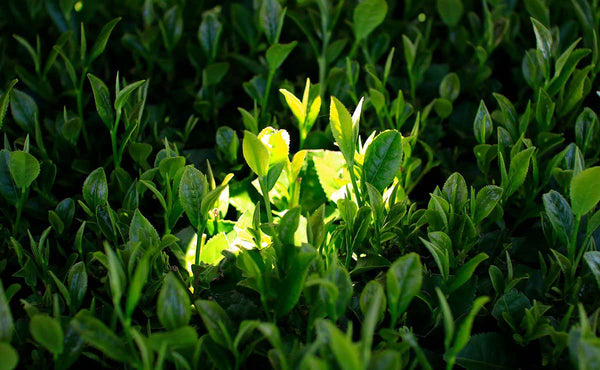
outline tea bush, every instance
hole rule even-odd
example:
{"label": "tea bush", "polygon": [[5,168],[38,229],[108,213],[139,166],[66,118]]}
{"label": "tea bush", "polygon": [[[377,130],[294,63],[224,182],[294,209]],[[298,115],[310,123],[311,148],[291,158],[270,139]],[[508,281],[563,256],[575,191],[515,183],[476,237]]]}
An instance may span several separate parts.
{"label": "tea bush", "polygon": [[468,369],[600,368],[599,310],[600,298],[600,132],[597,76],[600,69],[600,6],[597,0],[362,0],[262,0],[225,2],[181,0],[5,0],[0,5],[0,129],[3,139],[0,161],[0,369],[111,367],[151,369],[331,369],[463,368]]}

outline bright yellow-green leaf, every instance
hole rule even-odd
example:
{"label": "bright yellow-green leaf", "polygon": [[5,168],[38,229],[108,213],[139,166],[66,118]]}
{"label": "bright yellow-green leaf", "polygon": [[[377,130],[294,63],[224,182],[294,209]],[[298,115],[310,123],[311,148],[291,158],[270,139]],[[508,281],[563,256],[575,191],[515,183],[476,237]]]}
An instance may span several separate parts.
{"label": "bright yellow-green leaf", "polygon": [[344,157],[348,163],[353,163],[355,145],[353,131],[353,120],[345,106],[335,97],[331,97],[330,110],[330,125],[333,136],[341,151]]}
{"label": "bright yellow-green leaf", "polygon": [[246,130],[244,133],[243,144],[243,154],[245,159],[252,171],[260,177],[266,176],[269,165],[269,152],[266,146],[257,136]]}
{"label": "bright yellow-green leaf", "polygon": [[305,108],[298,98],[286,89],[280,89],[279,91],[283,94],[287,104],[298,121],[300,126],[304,123],[306,115],[305,112]]}

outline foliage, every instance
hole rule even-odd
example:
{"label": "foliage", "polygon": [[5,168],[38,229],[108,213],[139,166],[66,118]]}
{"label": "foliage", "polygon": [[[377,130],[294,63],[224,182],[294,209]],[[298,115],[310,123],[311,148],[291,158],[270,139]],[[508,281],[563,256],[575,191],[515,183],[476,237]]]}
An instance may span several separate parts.
{"label": "foliage", "polygon": [[598,318],[600,314],[600,123],[597,116],[600,63],[600,6],[596,0],[442,0],[412,1],[257,0],[253,1],[127,0],[122,1],[8,0],[0,3],[0,228],[0,369],[101,367],[203,369],[277,368],[284,369],[466,368],[599,368]]}

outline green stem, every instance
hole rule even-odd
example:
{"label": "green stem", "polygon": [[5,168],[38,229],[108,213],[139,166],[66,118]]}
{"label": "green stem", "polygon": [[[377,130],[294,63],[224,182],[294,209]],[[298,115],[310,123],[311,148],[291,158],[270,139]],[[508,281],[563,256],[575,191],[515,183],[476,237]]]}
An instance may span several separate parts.
{"label": "green stem", "polygon": [[326,91],[327,79],[327,68],[328,62],[326,56],[327,49],[328,47],[331,34],[327,29],[328,27],[328,14],[324,12],[321,16],[326,18],[322,18],[322,23],[323,41],[321,54],[318,58],[319,70],[319,75],[320,95],[321,101],[324,101]]}
{"label": "green stem", "polygon": [[267,184],[265,183],[266,179],[267,178],[260,178],[259,181],[265,204],[266,214],[267,212],[267,218],[268,222],[272,224],[273,222],[272,212],[271,207],[269,193],[267,188]]}
{"label": "green stem", "polygon": [[412,72],[412,68],[409,68],[408,71],[410,85],[411,95],[412,100],[413,98],[413,104],[416,100],[416,93],[415,80]]}
{"label": "green stem", "polygon": [[114,302],[115,310],[120,322],[123,327],[127,342],[130,348],[131,353],[136,353],[136,347],[133,339],[130,332],[131,324],[131,320],[125,316],[120,306],[120,302]]}
{"label": "green stem", "polygon": [[573,263],[575,258],[576,250],[577,239],[581,217],[582,216],[578,215],[576,217],[572,235],[571,234],[571,239],[568,248],[569,260]]}
{"label": "green stem", "polygon": [[398,317],[397,316],[394,312],[391,316],[390,325],[390,329],[394,330],[395,328]]}
{"label": "green stem", "polygon": [[299,150],[302,150],[304,146],[304,144],[307,134],[302,128],[299,132]]}
{"label": "green stem", "polygon": [[357,204],[358,204],[360,208],[363,204],[363,202],[359,192],[359,190],[354,172],[354,163],[348,163],[348,168],[350,175],[352,186],[354,190],[355,195],[357,199]]}
{"label": "green stem", "polygon": [[350,270],[350,266],[351,264],[353,251],[352,248],[352,239],[350,231],[347,227],[346,230],[346,235],[345,239],[346,249],[346,259],[345,266],[347,270]]}
{"label": "green stem", "polygon": [[202,221],[202,225],[201,225],[197,228],[198,232],[197,237],[197,244],[195,256],[195,264],[199,266],[200,260],[200,256],[201,250],[204,244],[204,239],[203,235],[206,227],[206,222]]}
{"label": "green stem", "polygon": [[13,226],[13,235],[17,235],[15,234],[17,233],[19,228],[22,211],[26,197],[26,189],[24,186],[22,189],[21,187],[21,192],[17,205],[17,213],[15,223]]}
{"label": "green stem", "polygon": [[290,208],[292,208],[298,205],[299,203],[300,192],[301,184],[301,180],[300,178],[296,178],[296,179],[292,185],[292,192],[290,204]]}
{"label": "green stem", "polygon": [[83,67],[79,80],[79,86],[75,86],[76,93],[76,97],[78,113],[81,123],[83,137],[87,148],[90,149],[90,143],[89,138],[84,120],[83,111],[83,86],[86,79],[85,77],[88,71],[87,67]]}
{"label": "green stem", "polygon": [[79,90],[76,92],[76,96],[78,113],[81,123],[82,132],[85,144],[89,151],[90,147],[90,143],[89,138],[87,131],[86,125],[84,121],[83,114],[82,92],[83,91]]}
{"label": "green stem", "polygon": [[271,86],[275,71],[270,69],[269,72],[262,103],[261,106],[261,116],[264,117],[266,113],[267,109],[268,101],[271,88]]}
{"label": "green stem", "polygon": [[455,362],[455,356],[451,356],[451,357],[447,359],[447,363],[446,370],[452,370]]}
{"label": "green stem", "polygon": [[348,53],[348,58],[352,59],[354,58],[360,44],[360,40],[356,40],[355,38],[354,44],[353,42],[349,55]]}
{"label": "green stem", "polygon": [[368,64],[374,65],[373,61],[368,51],[367,47],[365,43],[361,43],[361,49],[366,59]]}
{"label": "green stem", "polygon": [[118,155],[117,142],[117,136],[118,128],[121,116],[121,111],[118,111],[116,116],[115,123],[110,131],[111,139],[111,143],[113,155],[113,160],[115,167],[115,169],[120,167],[120,160]]}
{"label": "green stem", "polygon": [[170,223],[170,217],[172,206],[173,201],[171,186],[169,177],[167,172],[166,177],[167,198],[166,200],[167,204],[167,208],[164,216],[165,224],[165,234],[169,234],[171,230]]}

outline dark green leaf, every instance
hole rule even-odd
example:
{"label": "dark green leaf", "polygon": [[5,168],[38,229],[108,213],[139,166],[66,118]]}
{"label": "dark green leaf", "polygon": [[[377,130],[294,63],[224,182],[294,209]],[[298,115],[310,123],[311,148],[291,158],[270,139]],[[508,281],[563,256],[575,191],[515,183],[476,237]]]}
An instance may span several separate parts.
{"label": "dark green leaf", "polygon": [[74,264],[69,271],[68,276],[68,289],[73,307],[74,310],[77,310],[81,304],[85,295],[88,285],[88,275],[86,271],[85,264],[81,261]]}
{"label": "dark green leaf", "polygon": [[213,59],[216,57],[218,45],[222,30],[222,25],[218,18],[221,9],[214,8],[211,10],[207,11],[202,14],[202,21],[198,30],[198,38],[203,49],[206,55]]}
{"label": "dark green leaf", "polygon": [[477,224],[484,220],[493,210],[499,202],[501,198],[503,190],[499,187],[494,185],[487,185],[480,190],[477,194],[475,205],[473,221],[474,224]]}
{"label": "dark green leaf", "polygon": [[92,87],[96,108],[97,112],[101,119],[108,128],[112,129],[114,122],[114,115],[109,92],[108,88],[104,82],[92,74],[88,73],[88,78]]}
{"label": "dark green leaf", "polygon": [[402,138],[398,131],[392,130],[388,130],[379,134],[368,147],[365,154],[363,168],[363,176],[365,181],[375,187],[379,192],[383,192],[387,186],[391,184],[402,163]]}
{"label": "dark green leaf", "polygon": [[456,26],[459,22],[462,16],[463,12],[463,7],[462,0],[437,0],[437,10],[442,20],[447,26],[452,27]]}
{"label": "dark green leaf", "polygon": [[551,32],[544,25],[534,18],[530,18],[533,26],[536,38],[537,48],[542,54],[543,58],[549,62],[552,52],[553,41]]}
{"label": "dark green leaf", "polygon": [[140,299],[142,294],[142,290],[147,281],[148,275],[150,271],[149,257],[146,255],[139,260],[129,286],[128,290],[125,314],[126,313],[127,317],[131,317],[132,314]]}
{"label": "dark green leaf", "polygon": [[4,342],[0,342],[0,358],[3,360],[0,364],[0,370],[13,370],[17,365],[19,361],[19,356],[17,351],[8,343]]}
{"label": "dark green leaf", "polygon": [[584,258],[588,266],[592,272],[596,280],[599,287],[600,287],[600,251],[589,251],[584,254]]}
{"label": "dark green leaf", "polygon": [[63,339],[64,341],[63,331],[58,321],[50,316],[44,315],[33,316],[29,324],[30,330],[32,337],[46,349],[56,355],[62,353],[63,349]]}
{"label": "dark green leaf", "polygon": [[3,286],[2,281],[0,281],[0,342],[10,342],[11,340],[14,328],[13,318],[11,312],[5,293]]}
{"label": "dark green leaf", "polygon": [[233,324],[225,311],[219,304],[213,301],[203,300],[195,300],[195,305],[210,336],[215,342],[229,349],[232,343]]}
{"label": "dark green leaf", "polygon": [[191,310],[190,308],[191,302],[189,297],[181,282],[177,279],[173,272],[167,274],[164,281],[158,297],[157,310],[159,320],[166,329],[171,330],[179,328],[188,324],[191,316]]}
{"label": "dark green leaf", "polygon": [[123,107],[126,103],[133,92],[140,86],[145,83],[145,80],[142,80],[135,82],[128,85],[121,90],[117,92],[114,104],[115,111],[119,112]]}
{"label": "dark green leaf", "polygon": [[83,185],[83,195],[84,199],[90,208],[93,210],[98,206],[101,206],[107,203],[108,197],[108,188],[106,176],[104,169],[100,167],[90,173],[86,179]]}
{"label": "dark green leaf", "polygon": [[405,311],[412,300],[420,290],[422,282],[422,268],[419,255],[415,253],[409,253],[395,261],[390,267],[386,275],[388,303],[388,309],[394,317],[398,317]]}
{"label": "dark green leaf", "polygon": [[439,87],[439,91],[440,97],[453,101],[457,98],[460,92],[460,81],[458,75],[455,73],[448,73],[443,79]]}
{"label": "dark green leaf", "polygon": [[192,166],[188,166],[184,171],[179,186],[179,201],[192,225],[197,228],[200,226],[200,222],[208,216],[201,213],[201,204],[203,199],[206,195],[208,190],[208,184],[206,178],[203,173]]}
{"label": "dark green leaf", "polygon": [[140,242],[144,248],[149,249],[157,248],[160,243],[160,238],[156,230],[148,220],[147,218],[142,215],[140,211],[136,209],[132,218],[129,229],[129,238],[130,242]]}
{"label": "dark green leaf", "polygon": [[486,139],[492,134],[493,127],[491,117],[487,108],[483,100],[480,103],[473,125],[474,134],[477,141],[481,144],[485,144]]}
{"label": "dark green leaf", "polygon": [[156,332],[151,334],[149,338],[149,346],[154,350],[158,352],[164,346],[171,350],[183,349],[193,347],[198,341],[198,335],[195,329],[189,326],[185,326],[174,330],[163,332]]}
{"label": "dark green leaf", "polygon": [[367,37],[376,28],[382,23],[386,16],[388,7],[385,0],[365,0],[358,3],[353,13],[353,29],[356,40],[361,40]]}
{"label": "dark green leaf", "polygon": [[274,71],[278,69],[286,59],[297,44],[297,40],[287,44],[281,44],[277,43],[270,46],[266,53],[266,57],[270,70]]}
{"label": "dark green leaf", "polygon": [[37,159],[29,153],[22,151],[15,151],[10,153],[9,166],[12,177],[15,184],[18,188],[28,188],[31,184],[38,176],[40,173],[40,165]]}
{"label": "dark green leaf", "polygon": [[281,6],[277,0],[264,0],[260,8],[259,13],[260,24],[270,45],[277,42],[281,31],[280,26],[284,12],[281,7]]}
{"label": "dark green leaf", "polygon": [[459,268],[450,283],[448,290],[452,292],[459,288],[469,280],[473,274],[475,270],[480,263],[488,258],[488,254],[481,252]]}
{"label": "dark green leaf", "polygon": [[130,363],[132,358],[128,348],[122,340],[101,321],[92,316],[90,312],[86,310],[82,310],[72,319],[71,324],[76,331],[82,336],[84,341],[101,351],[107,356],[115,360],[126,363]]}
{"label": "dark green leaf", "polygon": [[543,201],[546,213],[555,231],[563,243],[567,243],[571,236],[573,231],[573,222],[574,224],[573,214],[568,203],[561,194],[553,190],[543,195]]}
{"label": "dark green leaf", "polygon": [[35,128],[35,121],[36,117],[39,118],[39,110],[35,100],[25,93],[17,89],[13,89],[11,94],[10,105],[12,115],[14,120],[21,128],[29,133],[33,133]]}
{"label": "dark green leaf", "polygon": [[108,243],[105,243],[104,248],[108,263],[108,276],[112,294],[113,296],[113,301],[118,303],[124,292],[125,287],[126,283],[126,277],[121,260],[119,259],[117,255],[112,249]]}
{"label": "dark green leaf", "polygon": [[88,60],[89,64],[102,54],[105,49],[108,39],[117,23],[122,19],[120,17],[112,20],[105,24],[98,35],[95,42],[90,51],[90,54]]}
{"label": "dark green leaf", "polygon": [[503,336],[497,333],[480,333],[472,336],[467,345],[457,356],[456,363],[468,370],[504,370],[515,369],[517,362],[513,352],[507,344]]}
{"label": "dark green leaf", "polygon": [[319,335],[324,337],[325,343],[328,343],[336,359],[337,363],[342,370],[358,370],[362,368],[359,356],[359,352],[348,336],[343,333],[334,325],[330,322],[325,320],[319,320],[316,324]]}
{"label": "dark green leaf", "polygon": [[510,166],[508,174],[508,183],[503,185],[504,191],[503,195],[505,199],[506,199],[518,190],[525,181],[528,171],[529,167],[529,163],[535,149],[536,148],[532,147],[522,151],[518,153],[511,159]]}
{"label": "dark green leaf", "polygon": [[16,84],[19,80],[15,79],[11,81],[6,89],[3,93],[0,98],[0,130],[1,130],[3,126],[3,122],[8,108],[12,89]]}

